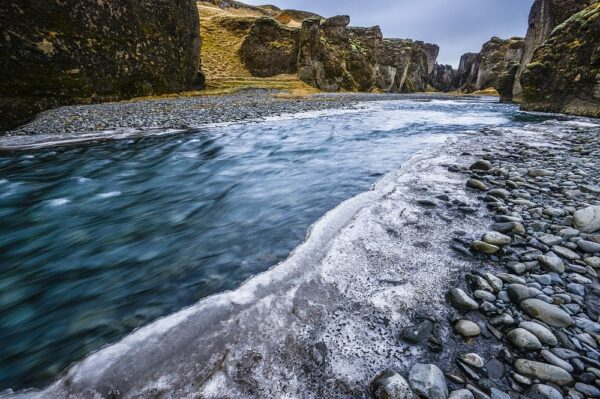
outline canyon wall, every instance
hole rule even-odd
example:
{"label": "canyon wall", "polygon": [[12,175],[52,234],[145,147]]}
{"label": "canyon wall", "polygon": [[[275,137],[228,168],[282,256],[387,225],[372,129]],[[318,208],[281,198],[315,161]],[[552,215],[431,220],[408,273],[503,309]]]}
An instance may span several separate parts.
{"label": "canyon wall", "polygon": [[0,76],[0,129],[8,129],[24,122],[42,110],[66,104],[100,102],[124,99],[140,96],[190,90],[197,76],[200,46],[198,11],[194,0],[144,0],[119,2],[103,0],[62,1],[58,0],[13,0],[0,7]]}
{"label": "canyon wall", "polygon": [[513,97],[515,101],[520,101],[522,94],[522,88],[520,79],[528,64],[532,61],[535,50],[547,40],[554,28],[561,24],[574,14],[582,10],[593,3],[595,0],[535,0],[529,16],[529,25],[525,40],[525,45],[522,58],[515,77],[513,92]]}
{"label": "canyon wall", "polygon": [[521,81],[523,92],[523,98],[522,109],[534,111],[559,112],[600,118],[600,1],[573,16],[553,30],[549,38],[535,50],[531,61],[524,70]]}

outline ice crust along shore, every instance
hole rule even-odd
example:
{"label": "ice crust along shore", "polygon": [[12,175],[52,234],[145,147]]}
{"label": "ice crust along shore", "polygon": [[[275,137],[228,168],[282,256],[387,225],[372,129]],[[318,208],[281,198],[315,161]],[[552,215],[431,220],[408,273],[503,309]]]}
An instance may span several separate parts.
{"label": "ice crust along shore", "polygon": [[[88,398],[117,396],[130,398],[161,397],[276,397],[281,398],[368,397],[368,384],[376,374],[388,367],[402,372],[429,354],[403,344],[396,338],[400,328],[407,325],[415,312],[422,311],[443,318],[448,310],[443,293],[458,284],[460,273],[480,265],[477,261],[460,258],[448,246],[457,234],[479,235],[490,221],[482,210],[468,216],[446,208],[435,196],[445,194],[452,199],[474,204],[476,195],[465,189],[465,175],[448,172],[449,164],[467,165],[488,142],[517,134],[525,140],[538,140],[544,145],[544,130],[567,128],[567,123],[551,122],[516,131],[505,128],[468,135],[452,140],[431,153],[418,156],[385,177],[370,191],[348,200],[326,215],[312,227],[307,240],[285,262],[250,280],[237,290],[217,295],[138,330],[118,343],[93,354],[70,369],[65,376],[43,392],[25,392],[14,397],[59,397]],[[436,207],[430,206],[419,200],[435,200]]]}

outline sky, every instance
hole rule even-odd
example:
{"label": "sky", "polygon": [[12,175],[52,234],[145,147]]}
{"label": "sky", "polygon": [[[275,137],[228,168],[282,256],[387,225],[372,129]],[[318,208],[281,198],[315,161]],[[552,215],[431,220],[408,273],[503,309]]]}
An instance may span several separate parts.
{"label": "sky", "polygon": [[283,9],[295,9],[313,12],[325,17],[337,15],[350,15],[352,26],[370,26],[379,25],[387,38],[407,38],[434,43],[440,46],[440,53],[437,63],[458,66],[461,55],[467,52],[479,52],[483,44],[493,36],[504,38],[516,36],[524,37],[528,26],[528,16],[533,0],[245,0],[241,1],[252,5],[273,4]]}

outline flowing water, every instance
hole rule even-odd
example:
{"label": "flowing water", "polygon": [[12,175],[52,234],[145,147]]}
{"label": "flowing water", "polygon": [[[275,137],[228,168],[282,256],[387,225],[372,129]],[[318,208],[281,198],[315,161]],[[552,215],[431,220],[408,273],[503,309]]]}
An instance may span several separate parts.
{"label": "flowing water", "polygon": [[448,136],[488,126],[508,125],[517,126],[544,118],[519,113],[515,107],[474,99],[457,101],[385,101],[361,104],[360,109],[298,115],[236,125],[218,126],[166,137],[116,141],[90,146],[70,147],[0,155],[0,383],[0,389],[44,386],[72,363],[104,345],[114,342],[134,329],[210,295],[235,288],[244,281],[285,259],[303,240],[309,226],[338,203],[368,189],[380,176],[398,167],[411,156],[443,141]]}

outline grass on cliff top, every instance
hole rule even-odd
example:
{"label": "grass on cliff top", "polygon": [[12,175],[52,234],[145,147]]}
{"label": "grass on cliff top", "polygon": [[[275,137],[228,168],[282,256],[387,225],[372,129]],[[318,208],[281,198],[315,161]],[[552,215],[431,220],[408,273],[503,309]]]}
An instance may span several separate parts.
{"label": "grass on cliff top", "polygon": [[212,96],[232,94],[247,89],[263,89],[276,90],[280,92],[274,94],[275,98],[289,99],[306,97],[320,92],[319,90],[301,81],[294,75],[279,75],[272,78],[260,78],[248,77],[211,79],[207,83],[206,90],[201,90],[167,94],[156,96],[148,96],[135,98],[127,101],[135,102],[140,101],[163,99],[193,97]]}

